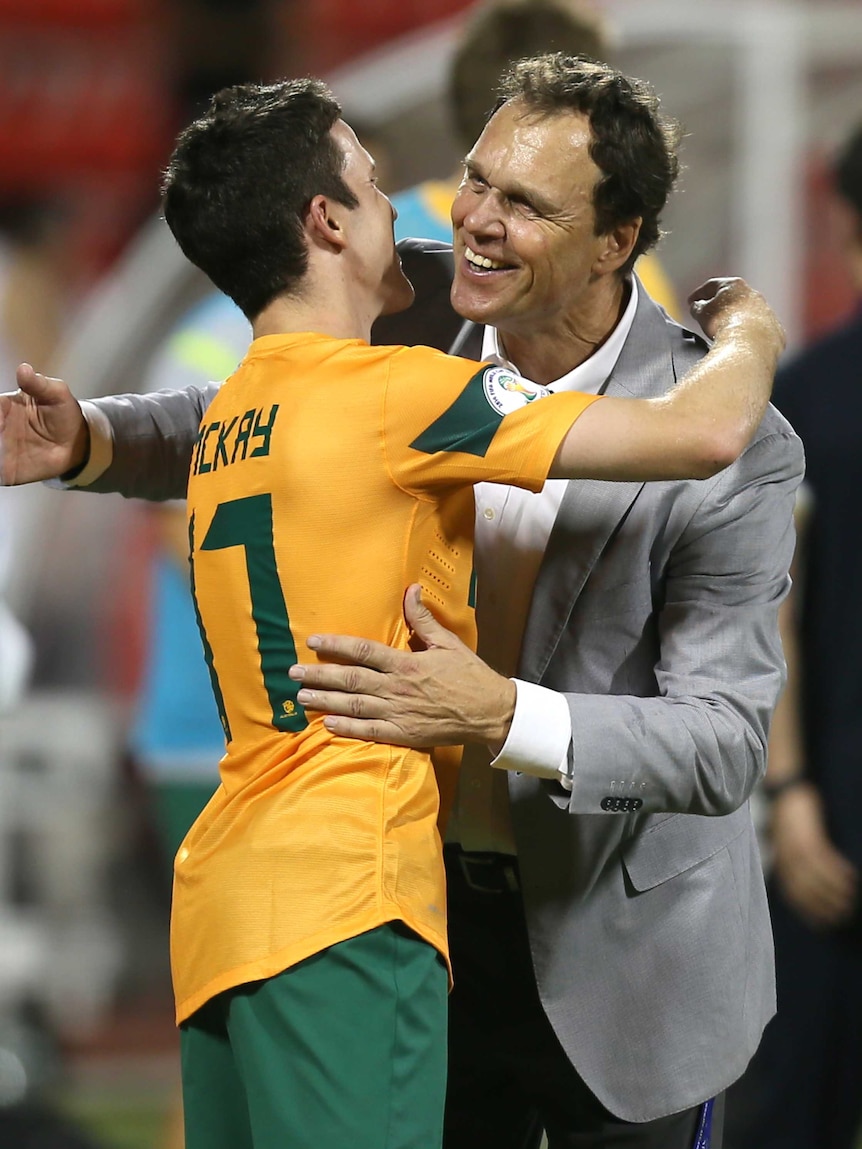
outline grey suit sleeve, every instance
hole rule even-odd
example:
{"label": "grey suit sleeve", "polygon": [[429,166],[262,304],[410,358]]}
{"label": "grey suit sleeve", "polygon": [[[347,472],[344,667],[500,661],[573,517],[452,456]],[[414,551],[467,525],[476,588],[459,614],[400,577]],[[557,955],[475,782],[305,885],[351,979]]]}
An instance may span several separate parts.
{"label": "grey suit sleeve", "polygon": [[108,397],[91,401],[110,421],[113,438],[113,456],[111,464],[101,476],[83,489],[100,493],[118,492],[127,497],[137,497],[156,501],[185,498],[191,457],[201,420],[218,389],[218,384],[212,383],[204,387],[190,387],[177,391],[162,391],[146,395],[128,395]]}
{"label": "grey suit sleeve", "polygon": [[641,799],[640,813],[669,811],[724,816],[744,803],[764,769],[769,723],[785,674],[778,628],[778,608],[789,587],[788,571],[794,545],[793,516],[794,495],[803,473],[802,443],[787,429],[757,439],[733,466],[712,481],[670,554],[664,585],[664,600],[657,616],[659,655],[655,671],[658,693],[655,697],[568,695],[573,731],[574,785],[565,801],[572,813],[600,813],[602,800],[611,795]]}

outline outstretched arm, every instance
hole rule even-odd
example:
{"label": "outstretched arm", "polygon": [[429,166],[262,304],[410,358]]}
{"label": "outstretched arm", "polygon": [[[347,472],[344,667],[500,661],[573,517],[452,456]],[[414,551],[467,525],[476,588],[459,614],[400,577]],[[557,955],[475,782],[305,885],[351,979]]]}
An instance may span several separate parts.
{"label": "outstretched arm", "polygon": [[91,424],[91,434],[97,434],[102,424],[108,426],[110,435],[109,465],[98,477],[89,480],[85,489],[99,493],[117,492],[125,496],[158,501],[185,498],[192,452],[197,439],[200,423],[218,388],[218,384],[212,383],[202,387],[190,386],[180,390],[160,391],[144,395],[131,394],[94,400],[85,405],[85,411],[94,410],[100,417],[99,423]]}
{"label": "outstretched arm", "polygon": [[126,496],[159,500],[185,498],[190,460],[201,420],[219,385],[215,384],[153,394],[110,397],[79,404],[64,381],[43,376],[24,363],[17,372],[18,391],[0,395],[0,485],[15,485],[62,477],[80,471],[94,457],[100,462],[95,474],[86,476],[88,491],[120,493]]}
{"label": "outstretched arm", "polygon": [[784,345],[784,330],[763,297],[741,279],[712,279],[689,297],[692,313],[715,341],[710,351],[664,396],[648,399],[607,398],[589,407],[569,430],[552,465],[550,477],[616,480],[661,480],[709,477],[731,464],[745,449],[763,417],[770,395],[778,357]]}

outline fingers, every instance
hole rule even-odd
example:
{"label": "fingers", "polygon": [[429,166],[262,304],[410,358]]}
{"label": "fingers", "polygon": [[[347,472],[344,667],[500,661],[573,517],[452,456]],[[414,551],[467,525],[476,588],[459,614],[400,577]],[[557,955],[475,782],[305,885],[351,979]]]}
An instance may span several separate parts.
{"label": "fingers", "polygon": [[688,297],[687,302],[695,315],[695,307],[702,309],[703,305],[714,298],[721,290],[728,290],[735,285],[742,285],[746,287],[745,281],[737,277],[713,277],[697,287]]}
{"label": "fingers", "polygon": [[66,400],[70,395],[69,389],[63,380],[46,376],[38,372],[28,363],[21,363],[16,370],[16,381],[20,390],[38,402],[44,404],[57,403]]}
{"label": "fingers", "polygon": [[776,859],[779,864],[779,873],[786,898],[809,923],[822,927],[834,926],[848,919],[853,911],[857,896],[857,875],[853,865],[826,842],[819,848],[785,858]]}
{"label": "fingers", "polygon": [[855,874],[852,865],[830,846],[813,859],[811,879],[812,893],[822,905],[825,913],[833,920],[840,920],[848,916],[854,904],[856,887]]}
{"label": "fingers", "polygon": [[324,724],[329,731],[342,737],[351,738],[394,745],[411,746],[402,729],[393,723],[381,721],[369,721],[353,718],[331,715],[324,718]]}
{"label": "fingers", "polygon": [[[382,643],[350,636],[319,634],[308,637],[307,644],[321,659],[364,667],[381,672],[408,671],[406,661],[412,657],[410,653],[397,650]],[[405,620],[415,635],[426,648],[436,647],[455,650],[464,646],[459,638],[440,623],[422,601],[420,585],[412,584],[405,595],[404,608]],[[335,681],[317,683],[316,679],[313,685],[328,685],[334,689],[359,689],[349,686],[341,686]],[[303,671],[320,669],[304,666]]]}
{"label": "fingers", "polygon": [[329,691],[322,689],[312,689],[304,686],[298,691],[297,700],[307,710],[364,719],[381,716],[372,712],[374,699],[368,696],[343,693],[337,690]]}
{"label": "fingers", "polygon": [[700,324],[708,336],[713,337],[717,330],[719,320],[739,311],[740,307],[757,295],[744,280],[734,277],[717,277],[706,281],[692,292],[688,299],[691,314]]}
{"label": "fingers", "polygon": [[33,367],[27,363],[21,363],[18,367],[16,373],[16,381],[19,388],[29,394],[31,389],[36,381],[36,373]]}
{"label": "fingers", "polygon": [[767,336],[769,348],[776,356],[785,347],[786,337],[780,321],[762,294],[738,277],[713,278],[696,289],[689,297],[690,312],[710,338],[716,338],[723,328],[743,323],[744,329],[750,334],[758,332]]}
{"label": "fingers", "polygon": [[464,645],[458,637],[439,622],[431,611],[422,601],[422,590],[420,584],[411,584],[406,591],[404,602],[404,612],[405,620],[415,636],[428,648],[437,647],[452,649]]}
{"label": "fingers", "polygon": [[385,683],[385,677],[378,671],[355,665],[344,665],[336,663],[312,663],[308,664],[297,664],[289,668],[289,678],[301,682],[305,688],[323,691],[335,691],[352,694],[375,694]]}
{"label": "fingers", "polygon": [[375,641],[348,636],[327,634],[310,635],[307,641],[308,647],[316,652],[319,657],[382,671],[394,669],[399,652],[384,644]]}

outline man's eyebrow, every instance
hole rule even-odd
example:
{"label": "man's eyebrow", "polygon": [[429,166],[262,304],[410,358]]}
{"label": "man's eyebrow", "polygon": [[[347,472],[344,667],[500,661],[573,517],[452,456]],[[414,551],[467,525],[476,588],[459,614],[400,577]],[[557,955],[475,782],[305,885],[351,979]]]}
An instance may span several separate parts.
{"label": "man's eyebrow", "polygon": [[[510,181],[505,188],[497,187],[508,199],[519,199],[528,203],[543,215],[552,215],[559,211],[558,206],[552,203],[541,194],[537,189],[525,186],[516,179]],[[462,162],[468,175],[475,175],[489,183],[479,164],[468,155]]]}

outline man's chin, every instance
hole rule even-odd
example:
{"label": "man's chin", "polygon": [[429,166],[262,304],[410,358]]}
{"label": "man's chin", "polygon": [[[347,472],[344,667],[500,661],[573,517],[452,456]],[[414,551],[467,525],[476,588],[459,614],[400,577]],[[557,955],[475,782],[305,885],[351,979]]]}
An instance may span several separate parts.
{"label": "man's chin", "polygon": [[472,322],[477,323],[494,325],[500,316],[499,303],[496,299],[491,298],[486,292],[478,293],[468,285],[461,283],[457,277],[453,281],[450,293],[450,301],[453,308],[461,317]]}

